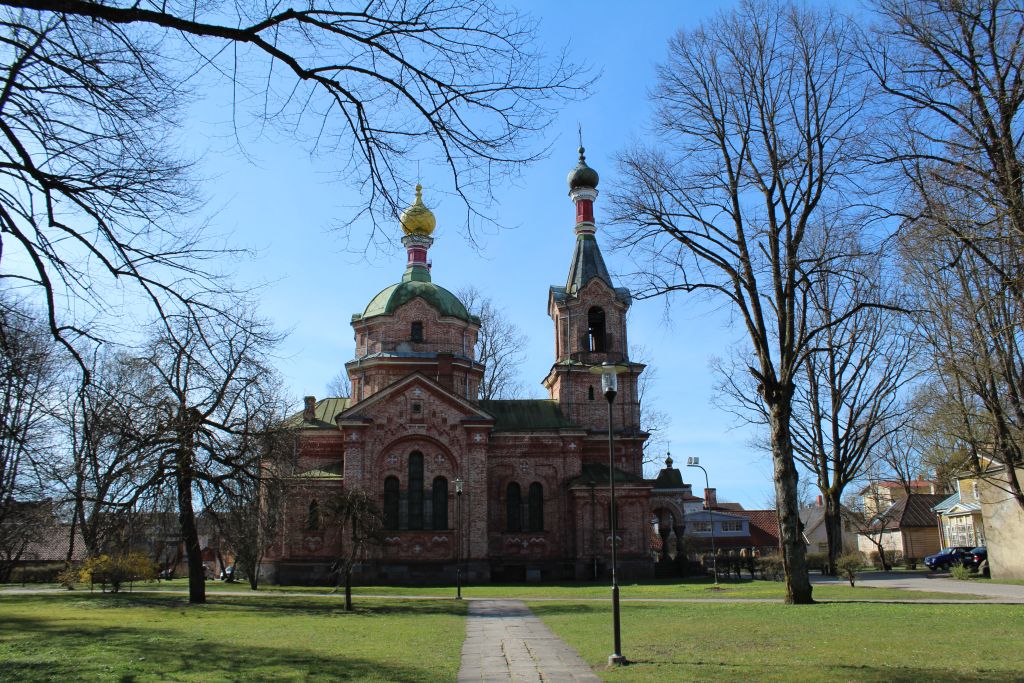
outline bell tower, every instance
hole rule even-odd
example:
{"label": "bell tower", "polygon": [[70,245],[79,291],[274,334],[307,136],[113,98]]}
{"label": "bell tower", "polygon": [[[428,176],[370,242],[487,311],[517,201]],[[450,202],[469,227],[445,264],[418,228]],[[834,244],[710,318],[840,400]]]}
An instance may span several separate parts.
{"label": "bell tower", "polygon": [[[585,163],[585,149],[580,145],[578,165],[568,174],[569,196],[576,208],[575,245],[565,286],[552,286],[549,291],[548,312],[555,326],[555,361],[543,383],[552,399],[558,400],[563,414],[577,424],[591,431],[607,432],[607,405],[601,391],[599,377],[589,372],[590,368],[608,361],[629,368],[619,376],[619,393],[615,402],[614,430],[628,434],[640,434],[639,401],[636,381],[645,366],[628,361],[627,313],[632,301],[629,289],[614,286],[596,239],[594,204],[598,196],[599,174]],[[639,472],[639,457],[635,468]]]}

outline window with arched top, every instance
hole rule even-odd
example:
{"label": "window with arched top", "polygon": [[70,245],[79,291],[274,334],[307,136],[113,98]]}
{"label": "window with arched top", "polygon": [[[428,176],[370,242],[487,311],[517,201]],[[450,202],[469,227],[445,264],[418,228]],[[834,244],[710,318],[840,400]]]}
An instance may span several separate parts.
{"label": "window with arched top", "polygon": [[534,482],[529,486],[528,501],[528,518],[527,522],[529,531],[544,531],[543,486],[538,482]]}
{"label": "window with arched top", "polygon": [[318,502],[315,498],[308,504],[306,529],[312,531],[320,530],[322,525],[322,516]]}
{"label": "window with arched top", "polygon": [[595,400],[595,391],[593,385],[589,385],[591,386],[588,386],[588,400],[592,401]]}
{"label": "window with arched top", "polygon": [[587,317],[588,323],[588,332],[589,350],[597,352],[602,352],[607,350],[606,345],[606,322],[604,309],[594,306],[589,309]]}
{"label": "window with arched top", "polygon": [[515,482],[511,482],[507,485],[506,494],[506,530],[510,532],[518,532],[522,531],[522,509],[521,490],[519,484]]}
{"label": "window with arched top", "polygon": [[437,530],[448,530],[448,481],[445,477],[439,476],[433,480],[432,491],[432,529]]}
{"label": "window with arched top", "polygon": [[424,463],[423,454],[418,451],[414,451],[409,455],[408,468],[408,493],[407,497],[408,505],[407,517],[409,529],[423,529],[423,523]]}
{"label": "window with arched top", "polygon": [[422,321],[415,321],[411,323],[410,341],[415,342],[424,342],[424,327]]}
{"label": "window with arched top", "polygon": [[398,477],[392,476],[388,476],[384,481],[383,522],[384,529],[395,530],[399,528],[400,520],[399,510],[400,492],[400,483]]}

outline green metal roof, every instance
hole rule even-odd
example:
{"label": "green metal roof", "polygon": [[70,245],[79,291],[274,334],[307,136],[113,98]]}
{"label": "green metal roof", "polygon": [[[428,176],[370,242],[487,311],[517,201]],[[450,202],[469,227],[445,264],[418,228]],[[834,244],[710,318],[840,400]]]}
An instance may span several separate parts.
{"label": "green metal roof", "polygon": [[[581,474],[570,480],[569,486],[585,485],[589,486],[591,484],[603,486],[608,484],[609,480],[608,474],[609,470],[608,466],[599,464],[589,463],[582,465]],[[640,477],[627,473],[615,467],[614,474],[616,483],[642,483],[645,481]]]}
{"label": "green metal roof", "polygon": [[681,475],[681,471],[670,466],[666,466],[659,473],[655,481],[654,489],[684,489],[684,483]]}
{"label": "green metal roof", "polygon": [[552,429],[570,428],[576,426],[563,416],[557,401],[544,399],[534,400],[480,400],[480,407],[496,419],[494,431],[530,431]]}
{"label": "green metal roof", "polygon": [[409,279],[386,288],[376,295],[369,303],[361,316],[354,316],[354,319],[363,319],[381,315],[391,315],[401,306],[418,297],[422,299],[443,316],[450,316],[473,323],[479,324],[479,318],[470,314],[460,300],[449,291],[429,281]]}
{"label": "green metal roof", "polygon": [[325,398],[317,401],[314,411],[314,421],[307,421],[303,419],[304,411],[300,411],[287,418],[284,425],[289,428],[305,428],[338,429],[334,419],[337,414],[347,409],[351,403],[351,399],[346,397],[339,397],[335,398]]}

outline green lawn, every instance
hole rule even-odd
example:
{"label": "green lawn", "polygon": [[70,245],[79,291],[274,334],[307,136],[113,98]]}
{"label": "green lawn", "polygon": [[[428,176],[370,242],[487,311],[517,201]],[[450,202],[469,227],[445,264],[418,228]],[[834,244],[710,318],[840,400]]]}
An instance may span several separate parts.
{"label": "green lawn", "polygon": [[[691,580],[681,583],[677,580],[665,580],[621,585],[622,599],[784,599],[785,586],[780,582],[733,580],[722,582],[716,590],[710,580]],[[495,585],[464,586],[463,596],[470,598],[560,599],[604,599],[610,596],[610,587],[604,583],[576,583]],[[841,584],[814,586],[814,597],[819,600],[914,600],[931,599],[954,600],[976,600],[981,598],[975,595],[923,592],[886,588],[856,587]],[[419,587],[363,586],[352,589],[355,595],[450,597],[455,595],[455,587]],[[284,586],[264,585],[257,592],[277,593],[330,594],[331,588],[320,587]],[[182,579],[138,586],[139,590],[187,591],[187,582]],[[248,591],[248,583],[227,584],[219,581],[206,583],[209,593]]]}
{"label": "green lawn", "polygon": [[623,654],[634,663],[624,668],[604,669],[612,644],[612,620],[608,604],[532,602],[530,608],[608,681],[782,681],[796,683],[803,681],[1001,681],[1024,681],[1024,612],[1019,605],[831,604],[798,607],[761,603],[636,603],[622,605]]}
{"label": "green lawn", "polygon": [[444,681],[456,678],[464,632],[464,602],[368,600],[356,603],[357,612],[343,613],[339,599],[277,596],[273,598],[217,596],[206,606],[187,606],[179,596],[151,594],[117,595],[80,592],[33,595],[0,594],[0,680],[25,681],[305,681],[309,680]]}

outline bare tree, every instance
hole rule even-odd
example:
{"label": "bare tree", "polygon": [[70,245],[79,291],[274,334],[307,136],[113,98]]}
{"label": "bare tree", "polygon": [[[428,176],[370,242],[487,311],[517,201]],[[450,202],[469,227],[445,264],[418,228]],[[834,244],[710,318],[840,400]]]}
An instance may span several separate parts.
{"label": "bare tree", "polygon": [[279,428],[283,421],[283,413],[266,411],[258,415],[253,421],[253,430],[234,437],[236,452],[240,453],[250,448],[256,448],[259,462],[255,477],[237,477],[227,482],[215,493],[208,511],[215,520],[219,535],[235,557],[235,565],[247,577],[251,590],[258,590],[262,559],[284,528],[288,478],[293,475],[297,454],[297,436],[293,431]]}
{"label": "bare tree", "polygon": [[328,396],[342,398],[347,397],[351,397],[351,381],[349,376],[347,370],[343,368],[328,382],[325,388]]}
{"label": "bare tree", "polygon": [[866,87],[854,69],[852,31],[848,21],[832,13],[772,2],[756,3],[750,0],[694,30],[675,36],[652,97],[657,108],[657,146],[630,150],[620,161],[628,184],[613,200],[622,243],[631,250],[646,284],[639,297],[681,292],[701,293],[728,301],[747,332],[752,356],[749,369],[769,417],[770,439],[786,573],[787,603],[812,602],[799,525],[798,478],[790,428],[796,377],[821,330],[805,321],[800,281],[815,278],[821,264],[804,258],[804,239],[809,225],[845,213],[857,190],[851,181],[861,137],[860,118]]}
{"label": "bare tree", "polygon": [[657,381],[657,368],[651,364],[649,351],[644,346],[634,346],[628,351],[632,362],[646,366],[643,373],[638,377],[637,392],[640,409],[640,430],[650,435],[643,443],[643,466],[656,466],[669,449],[666,432],[671,423],[671,415],[658,407],[654,391],[654,387]]}
{"label": "bare tree", "polygon": [[146,451],[153,465],[150,479],[141,485],[147,489],[170,489],[175,494],[181,538],[189,561],[189,602],[205,603],[204,568],[196,518],[196,496],[204,508],[212,505],[218,491],[239,483],[259,479],[260,454],[255,437],[268,414],[279,415],[274,373],[267,365],[267,354],[279,338],[265,323],[243,313],[234,319],[246,324],[231,324],[219,317],[200,327],[192,316],[170,319],[170,328],[160,328],[148,344],[145,360],[154,379],[152,409],[157,416],[155,434],[145,431],[137,435],[139,449]]}
{"label": "bare tree", "polygon": [[[958,237],[947,232],[944,225],[932,226],[921,222],[905,232],[902,245],[907,275],[919,297],[920,335],[931,352],[932,372],[956,410],[945,424],[966,447],[969,465],[976,475],[986,477],[1024,507],[1024,491],[1016,471],[1024,460],[1024,335],[1024,299],[1005,286],[1000,270],[1019,272],[1023,265],[1021,252],[1003,239],[991,239],[973,249],[966,248]],[[948,206],[947,214],[971,209],[973,197],[961,192],[959,202]],[[979,248],[985,248],[987,260],[978,255]],[[987,268],[988,260],[997,263],[998,269]]]}
{"label": "bare tree", "polygon": [[344,610],[349,611],[353,610],[351,587],[353,570],[362,553],[367,546],[380,541],[383,522],[383,518],[375,500],[369,493],[357,488],[344,488],[328,503],[328,514],[342,531],[342,541],[338,549],[333,569],[337,577],[337,584],[335,590],[344,582]]}
{"label": "bare tree", "polygon": [[920,0],[875,0],[881,17],[870,45],[868,63],[893,105],[881,140],[889,142],[885,158],[911,189],[902,202],[905,226],[902,247],[909,274],[921,296],[922,334],[933,354],[933,370],[949,396],[956,397],[962,422],[958,435],[970,448],[974,471],[990,470],[981,461],[994,462],[992,479],[1024,507],[1017,469],[1024,461],[1020,433],[1024,420],[1021,340],[1024,308],[1024,281],[1021,277],[1024,248],[1024,163],[1021,121],[1024,91],[1024,5],[1016,0]]}
{"label": "bare tree", "polygon": [[224,251],[185,220],[202,205],[191,171],[193,164],[178,151],[179,119],[192,91],[227,79],[234,97],[233,119],[237,136],[250,121],[259,130],[272,123],[313,149],[339,159],[339,175],[354,182],[366,199],[361,212],[375,218],[394,215],[417,170],[412,158],[434,158],[467,208],[467,236],[495,178],[539,156],[529,139],[553,118],[555,103],[578,95],[588,86],[579,69],[562,58],[549,60],[534,47],[534,22],[485,0],[371,0],[359,5],[320,0],[295,8],[244,1],[231,4],[64,0],[1,0],[0,28],[7,57],[0,78],[0,232],[8,259],[3,277],[34,285],[45,299],[50,330],[80,359],[79,344],[109,336],[97,322],[125,291],[148,300],[159,314],[178,314],[211,306],[206,290],[222,291],[216,270]]}
{"label": "bare tree", "polygon": [[6,580],[28,543],[36,537],[40,529],[52,522],[49,501],[43,513],[40,508],[45,491],[40,466],[52,444],[50,418],[60,372],[56,351],[45,329],[22,303],[14,301],[5,294],[0,299],[0,581]]}
{"label": "bare tree", "polygon": [[484,365],[484,374],[479,386],[478,399],[484,400],[513,398],[520,394],[522,387],[520,368],[525,359],[526,337],[518,327],[508,319],[504,311],[489,297],[480,292],[474,285],[459,289],[457,296],[471,314],[479,317],[480,325],[476,348],[476,361]]}

